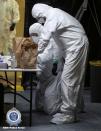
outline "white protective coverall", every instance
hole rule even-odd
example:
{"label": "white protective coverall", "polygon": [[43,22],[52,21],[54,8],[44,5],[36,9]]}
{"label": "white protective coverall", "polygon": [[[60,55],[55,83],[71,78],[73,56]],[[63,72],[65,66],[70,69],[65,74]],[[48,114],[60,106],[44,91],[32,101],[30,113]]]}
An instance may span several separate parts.
{"label": "white protective coverall", "polygon": [[[45,49],[44,52],[40,53],[37,58],[37,68],[41,69],[41,73],[39,75],[39,73],[37,74],[39,81],[37,87],[38,90],[36,96],[36,107],[38,110],[42,110],[42,108],[43,108],[45,112],[49,114],[53,114],[57,112],[59,110],[61,103],[60,91],[60,87],[61,85],[60,80],[62,69],[62,59],[60,54],[59,56],[59,52],[60,52],[58,47],[55,43],[53,39],[51,38],[49,43]],[[38,42],[40,38],[41,32],[43,31],[43,27],[42,25],[38,23],[34,23],[34,24],[30,26],[29,31],[30,36],[32,36],[33,42],[38,43]],[[58,72],[57,76],[55,76],[52,74],[52,70],[54,58],[58,60],[58,65],[57,72]]]}
{"label": "white protective coverall", "polygon": [[41,52],[44,50],[48,43],[48,42],[52,36],[59,47],[63,52],[63,57],[65,60],[64,66],[61,78],[61,91],[62,103],[60,109],[60,113],[56,113],[51,121],[53,123],[57,124],[70,123],[75,121],[77,111],[77,105],[79,97],[81,93],[82,86],[81,85],[83,79],[85,68],[87,54],[88,46],[88,40],[86,36],[85,32],[81,24],[73,17],[67,13],[59,9],[51,7],[45,4],[37,3],[39,4],[35,4],[32,9],[32,16],[38,20],[38,19],[42,17],[46,18],[43,31],[41,35],[41,37],[38,43],[40,44],[39,51]]}
{"label": "white protective coverall", "polygon": [[13,44],[12,46],[13,42],[13,38],[14,38],[16,34],[16,30],[15,29],[13,30],[12,28],[10,31],[10,27],[11,29],[13,25],[13,29],[14,27],[14,25],[19,21],[20,17],[19,12],[19,8],[18,4],[16,0],[0,0],[0,53],[3,53],[4,55],[8,55],[9,52],[8,47],[11,48],[12,48]]}

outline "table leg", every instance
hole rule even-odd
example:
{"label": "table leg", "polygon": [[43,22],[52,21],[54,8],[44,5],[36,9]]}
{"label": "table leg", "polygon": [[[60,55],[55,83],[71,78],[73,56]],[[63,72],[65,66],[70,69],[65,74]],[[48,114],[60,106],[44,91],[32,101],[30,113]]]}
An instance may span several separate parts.
{"label": "table leg", "polygon": [[0,126],[3,126],[4,118],[4,87],[2,83],[0,83]]}
{"label": "table leg", "polygon": [[17,72],[15,72],[15,73],[14,86],[15,86],[14,89],[14,107],[16,107],[16,82]]}
{"label": "table leg", "polygon": [[30,119],[29,123],[30,122],[29,124],[31,127],[32,123],[32,96],[33,98],[32,86],[33,74],[31,73],[30,88]]}
{"label": "table leg", "polygon": [[5,72],[6,82],[7,80],[7,87],[8,85],[8,81],[7,72]]}

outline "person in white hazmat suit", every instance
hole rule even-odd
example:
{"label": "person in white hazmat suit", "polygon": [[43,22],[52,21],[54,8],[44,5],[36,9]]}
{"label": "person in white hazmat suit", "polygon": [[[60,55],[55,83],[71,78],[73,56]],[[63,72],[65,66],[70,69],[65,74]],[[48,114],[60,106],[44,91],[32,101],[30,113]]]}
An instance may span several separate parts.
{"label": "person in white hazmat suit", "polygon": [[[43,110],[47,113],[49,114],[53,114],[57,112],[59,110],[61,103],[60,91],[60,87],[61,85],[60,80],[62,69],[62,59],[60,54],[59,56],[59,52],[61,52],[58,47],[55,43],[53,39],[51,38],[48,45],[47,46],[43,52],[38,54],[37,59],[37,69],[38,67],[41,71],[42,72],[38,72],[37,75],[39,82],[38,80],[37,88],[38,90],[36,96],[36,106],[37,110]],[[41,34],[43,30],[43,26],[39,23],[34,23],[34,24],[30,26],[29,30],[29,34],[32,38],[34,43],[38,43]],[[53,61],[58,62],[57,64],[57,68],[56,66],[52,72],[53,65]]]}
{"label": "person in white hazmat suit", "polygon": [[63,53],[63,57],[65,61],[62,74],[61,77],[61,91],[62,103],[60,109],[60,111],[56,113],[53,117],[50,122],[54,124],[58,124],[71,123],[76,121],[77,117],[77,110],[78,100],[80,96],[82,88],[81,84],[83,79],[85,68],[87,55],[88,47],[88,40],[84,30],[81,24],[73,17],[67,13],[58,8],[54,8],[45,4],[39,3],[38,3],[34,5],[32,9],[32,16],[38,20],[38,21],[42,18],[44,18],[45,21],[43,31],[41,35],[39,42],[38,40],[39,48],[39,52],[42,53],[47,45],[48,45],[48,42],[52,36],[60,49]]}
{"label": "person in white hazmat suit", "polygon": [[0,0],[0,53],[6,55],[10,54],[9,53],[9,49],[7,48],[11,48],[12,50],[13,46],[13,38],[15,37],[16,33],[15,27],[17,22],[20,20],[19,7],[19,6],[16,0]]}

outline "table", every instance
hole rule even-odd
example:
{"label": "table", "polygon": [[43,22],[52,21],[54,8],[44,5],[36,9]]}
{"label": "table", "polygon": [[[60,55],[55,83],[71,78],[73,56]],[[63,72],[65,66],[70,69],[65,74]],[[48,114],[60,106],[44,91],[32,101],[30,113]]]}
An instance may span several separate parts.
{"label": "table", "polygon": [[[17,72],[37,72],[41,70],[39,69],[23,69],[17,68],[11,69],[13,68],[9,69],[11,68],[7,69],[0,69],[0,71],[9,72],[15,72],[14,85],[14,107],[16,107],[16,94],[17,96],[16,88],[17,76]],[[29,101],[28,99],[23,97],[24,99],[30,103],[30,117],[29,126],[33,125],[32,124],[32,76],[31,77],[30,84],[31,82],[30,89],[30,97]],[[11,83],[12,82],[8,81],[7,77],[6,79],[3,79],[7,81],[7,83]],[[32,73],[30,74],[32,75]]]}

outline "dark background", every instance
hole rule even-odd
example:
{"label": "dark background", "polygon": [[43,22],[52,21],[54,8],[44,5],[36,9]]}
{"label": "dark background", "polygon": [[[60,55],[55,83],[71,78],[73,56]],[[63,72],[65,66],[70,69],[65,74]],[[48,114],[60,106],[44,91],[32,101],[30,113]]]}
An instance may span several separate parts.
{"label": "dark background", "polygon": [[[85,84],[87,86],[89,86],[90,82],[90,68],[89,61],[96,60],[100,60],[101,58],[101,42],[100,44],[101,38],[101,33],[100,29],[97,28],[98,23],[100,28],[101,26],[101,0],[88,0],[89,4],[88,2],[87,10],[84,14],[80,22],[81,22],[85,29],[89,40],[90,45],[89,46],[89,51],[87,65]],[[37,3],[45,3],[57,8],[59,8],[69,13],[74,16],[75,16],[81,5],[83,1],[84,0],[25,0],[25,10],[26,8],[25,15],[25,25],[24,36],[29,36],[28,31],[29,27],[32,23],[36,22],[34,18],[32,18],[31,14],[31,10],[34,4]]]}

